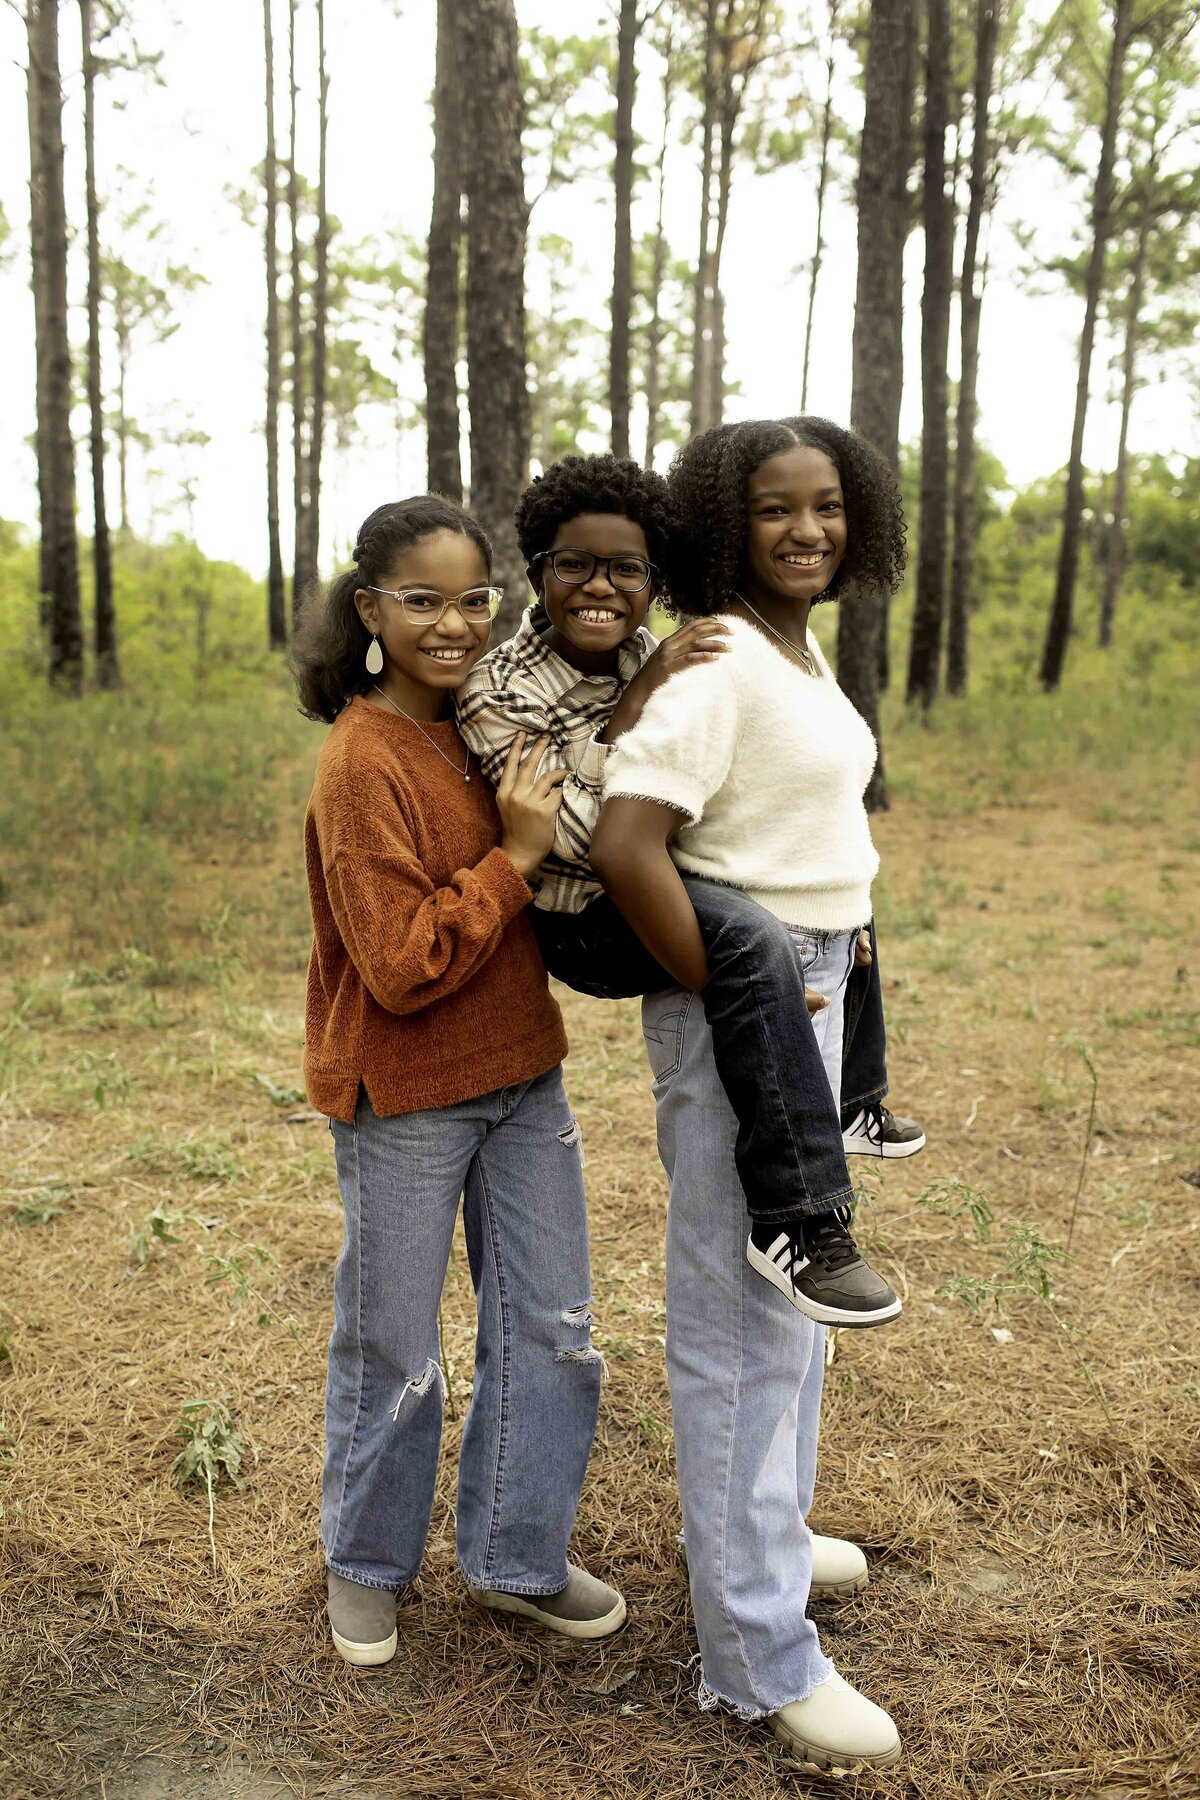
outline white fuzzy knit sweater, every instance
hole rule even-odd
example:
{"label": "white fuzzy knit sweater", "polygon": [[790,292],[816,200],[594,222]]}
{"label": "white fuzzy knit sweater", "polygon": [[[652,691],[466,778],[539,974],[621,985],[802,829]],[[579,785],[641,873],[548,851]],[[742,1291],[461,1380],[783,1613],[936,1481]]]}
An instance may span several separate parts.
{"label": "white fuzzy knit sweater", "polygon": [[721,615],[732,632],[732,648],[710,663],[679,671],[651,696],[637,725],[619,738],[607,761],[604,798],[624,796],[666,803],[687,815],[671,847],[676,864],[691,873],[740,887],[787,924],[832,932],[862,926],[871,916],[870,884],[879,864],[862,799],[876,762],[877,748],[872,732],[840,689],[810,632],[807,643],[821,673],[815,678],[756,628],[732,615]]}

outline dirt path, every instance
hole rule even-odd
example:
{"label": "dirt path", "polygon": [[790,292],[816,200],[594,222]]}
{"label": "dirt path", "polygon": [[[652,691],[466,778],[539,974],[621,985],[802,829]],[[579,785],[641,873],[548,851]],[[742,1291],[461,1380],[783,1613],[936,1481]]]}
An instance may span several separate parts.
{"label": "dirt path", "polygon": [[[445,1334],[455,1407],[424,1573],[400,1609],[401,1652],[385,1673],[355,1676],[325,1647],[315,1529],[329,1276],[341,1229],[326,1132],[297,1097],[303,943],[294,931],[263,971],[213,953],[206,985],[152,988],[138,969],[72,984],[47,937],[47,962],[0,1015],[0,1156],[11,1221],[0,1226],[0,1414],[9,1433],[0,1480],[0,1792],[12,1796],[90,1792],[118,1800],[279,1794],[554,1800],[764,1800],[790,1788],[789,1769],[763,1731],[696,1710],[685,1578],[678,1561],[669,1410],[662,1365],[662,1229],[665,1198],[634,1008],[565,998],[574,1051],[568,1075],[587,1143],[598,1331],[611,1371],[576,1544],[582,1561],[621,1580],[631,1623],[601,1649],[558,1645],[474,1612],[454,1571],[451,1468],[470,1376],[472,1308],[462,1252],[449,1273]],[[879,897],[894,1103],[926,1124],[928,1152],[879,1176],[863,1163],[865,1234],[908,1302],[894,1329],[840,1336],[829,1372],[816,1524],[867,1546],[874,1578],[862,1600],[821,1617],[822,1636],[844,1673],[896,1714],[907,1746],[898,1772],[858,1780],[855,1793],[926,1800],[1200,1794],[1200,1360],[1200,1165],[1194,905],[1200,841],[1127,811],[1115,823],[1086,799],[944,815],[910,802],[878,822],[887,880]],[[169,1477],[181,1404],[225,1395],[246,1445],[245,1488],[217,1493],[214,1572],[202,1493],[179,1494]],[[282,857],[253,876],[265,913],[295,873]],[[130,1234],[142,1230],[146,1266],[130,1267]],[[1090,1138],[1091,1060],[1100,1090]]]}

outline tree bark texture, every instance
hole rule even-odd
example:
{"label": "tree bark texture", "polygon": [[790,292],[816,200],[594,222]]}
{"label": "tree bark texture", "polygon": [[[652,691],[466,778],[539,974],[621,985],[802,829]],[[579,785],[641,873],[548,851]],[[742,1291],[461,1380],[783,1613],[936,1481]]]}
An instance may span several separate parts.
{"label": "tree bark texture", "polygon": [[279,466],[280,332],[278,293],[277,201],[278,173],[275,133],[275,84],[272,0],[264,0],[265,102],[266,106],[265,207],[264,245],[266,281],[266,362],[267,366],[266,415],[268,567],[267,587],[269,648],[276,650],[287,647],[287,627],[280,527]]}
{"label": "tree bark texture", "polygon": [[325,0],[316,0],[318,51],[318,172],[311,358],[311,405],[308,440],[308,468],[306,488],[306,573],[311,584],[319,579],[320,519],[320,490],[326,396],[326,347],[328,310],[330,232],[327,203],[328,76],[325,52]]}
{"label": "tree bark texture", "polygon": [[505,588],[506,599],[493,633],[497,641],[513,632],[524,610],[527,584],[513,524],[513,509],[528,475],[530,404],[526,381],[524,262],[528,211],[524,191],[521,140],[523,106],[518,63],[517,24],[513,0],[469,0],[459,14],[466,124],[464,159],[468,207],[466,304],[472,507],[493,540],[497,583]]}
{"label": "tree bark texture", "polygon": [[95,163],[95,94],[96,62],[93,37],[92,0],[80,0],[81,45],[84,86],[84,119],[88,276],[87,301],[88,330],[87,383],[93,507],[94,637],[96,686],[107,691],[120,686],[113,587],[111,547],[106,513],[100,331],[100,295],[101,283],[98,209]]}
{"label": "tree bark texture", "polygon": [[31,159],[31,242],[36,346],[37,448],[41,535],[39,578],[49,639],[49,674],[51,682],[76,695],[82,691],[83,634],[78,571],[74,445],[71,433],[72,367],[68,327],[67,252],[57,0],[28,0],[27,27],[29,61],[28,94]]}
{"label": "tree bark texture", "polygon": [[980,229],[987,208],[991,153],[989,118],[1000,0],[977,0],[970,196],[966,221],[960,293],[961,367],[956,423],[953,519],[953,544],[949,601],[946,686],[951,695],[961,695],[967,688],[969,619],[974,560],[974,494],[976,455],[977,384],[982,288],[976,281]]}
{"label": "tree bark texture", "polygon": [[637,0],[620,0],[614,122],[614,184],[615,220],[610,349],[609,386],[612,454],[625,459],[630,453],[629,419],[630,407],[630,327],[633,282],[631,213],[634,175],[634,140],[633,113],[636,89],[636,48],[640,22]]}
{"label": "tree bark texture", "polygon": [[1083,441],[1089,394],[1090,370],[1096,321],[1103,284],[1113,193],[1113,172],[1127,48],[1133,20],[1133,0],[1114,0],[1113,34],[1106,89],[1106,105],[1092,209],[1092,243],[1085,290],[1085,313],[1080,345],[1075,410],[1054,598],[1048,622],[1040,672],[1042,686],[1050,692],[1060,683],[1073,621],[1074,592],[1077,578],[1084,494]]}
{"label": "tree bark texture", "polygon": [[423,335],[427,436],[427,476],[429,489],[461,502],[463,491],[457,368],[460,340],[460,279],[463,179],[463,97],[459,74],[458,7],[453,0],[437,0],[437,43],[434,100],[434,187],[428,243],[427,283]]}
{"label": "tree bark texture", "polygon": [[1131,278],[1122,359],[1122,396],[1118,449],[1113,484],[1111,525],[1107,539],[1098,638],[1100,648],[1111,647],[1114,619],[1123,579],[1125,563],[1125,518],[1128,472],[1128,431],[1132,402],[1136,388],[1136,365],[1141,311],[1144,297],[1146,267],[1153,217],[1152,190],[1153,166],[1146,171],[1139,215],[1138,236]]}
{"label": "tree bark texture", "polygon": [[300,236],[300,204],[297,153],[296,0],[288,0],[289,87],[289,144],[288,207],[290,231],[290,286],[289,307],[292,403],[293,510],[294,514],[292,612],[295,620],[304,604],[313,575],[306,559],[309,541],[306,498],[308,459],[306,436],[306,375],[303,339],[303,264]]}
{"label": "tree bark texture", "polygon": [[812,339],[816,300],[824,250],[824,207],[827,188],[833,117],[833,93],[835,69],[835,43],[840,0],[830,0],[828,24],[829,40],[826,68],[826,83],[821,125],[816,206],[815,242],[811,266],[806,316],[802,372],[801,413],[807,413]]}
{"label": "tree bark texture", "polygon": [[712,186],[717,119],[716,67],[718,0],[706,0],[703,24],[703,59],[701,137],[701,201],[697,258],[693,284],[693,336],[690,404],[690,423],[693,436],[705,429],[709,386],[707,369],[710,311],[708,302],[710,267],[710,241],[712,226]]}
{"label": "tree bark texture", "polygon": [[652,469],[661,425],[661,350],[663,331],[661,309],[667,257],[667,243],[665,229],[665,178],[675,74],[673,39],[668,25],[668,35],[664,50],[664,68],[662,82],[662,131],[656,167],[657,199],[657,215],[651,265],[645,380],[647,411],[644,466]]}
{"label": "tree bark texture", "polygon": [[918,559],[906,697],[928,708],[937,694],[946,597],[947,504],[948,496],[947,366],[953,282],[954,200],[947,186],[946,140],[950,95],[950,21],[948,0],[928,0],[924,138],[923,218],[925,242],[924,279],[921,316],[922,428]]}
{"label": "tree bark texture", "polygon": [[[865,78],[865,110],[858,182],[858,269],[852,345],[851,425],[875,446],[899,475],[899,415],[903,373],[902,346],[903,258],[907,227],[907,192],[915,23],[914,0],[872,0]],[[838,676],[841,686],[874,731],[881,752],[866,800],[873,810],[888,806],[879,715],[881,640],[886,631],[886,594],[860,594],[840,606],[838,625]]]}

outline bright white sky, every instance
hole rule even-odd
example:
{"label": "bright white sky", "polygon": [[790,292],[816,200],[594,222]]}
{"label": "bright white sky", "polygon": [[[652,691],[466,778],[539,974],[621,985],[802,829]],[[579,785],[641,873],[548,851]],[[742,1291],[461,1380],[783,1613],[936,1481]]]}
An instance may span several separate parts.
{"label": "bright white sky", "polygon": [[[182,8],[142,4],[146,48],[164,47],[162,87],[119,76],[102,87],[97,122],[102,195],[118,165],[133,171],[133,185],[151,184],[154,210],[167,221],[172,256],[202,272],[209,283],[183,302],[176,335],[141,354],[131,377],[130,411],[148,430],[193,426],[212,440],[204,451],[135,453],[130,504],[135,528],[161,532],[186,525],[177,497],[182,476],[195,480],[194,529],[203,549],[261,572],[265,565],[261,245],[225,195],[227,187],[244,185],[263,152],[261,8],[251,0],[207,0],[171,23]],[[435,0],[356,0],[353,6],[329,8],[330,206],[353,239],[400,230],[422,240],[427,228],[432,176],[429,95],[433,81]],[[1013,223],[1038,224],[1043,240],[1065,249],[1080,206],[1044,161],[1029,157],[1009,173],[991,238],[980,385],[982,435],[1018,485],[1060,467],[1068,453],[1081,303],[1063,296],[1035,297],[1021,288]],[[793,167],[768,176],[743,175],[735,189],[724,264],[729,376],[741,385],[730,416],[758,416],[799,411],[806,263],[811,251],[816,186],[811,169]],[[0,201],[15,232],[0,280],[4,384],[0,406],[0,516],[35,525],[33,324],[27,260],[28,169],[23,26],[14,8],[0,8]],[[328,458],[323,559],[342,555],[360,518],[387,495],[423,487],[424,445],[420,428],[396,438],[379,414],[371,426],[371,444]],[[848,417],[856,223],[844,178],[827,211],[829,240],[817,319],[810,411]],[[611,268],[611,211],[605,183],[544,196],[536,207],[530,234],[561,233],[577,244],[581,287],[576,309],[602,321]],[[1200,446],[1188,385],[1179,379],[1148,388],[1136,399],[1131,436],[1133,449],[1196,452]],[[70,216],[83,231],[76,8],[62,7]],[[922,246],[919,231],[909,243],[903,435],[919,434],[919,304]],[[677,254],[694,255],[699,180],[693,154],[681,148],[672,163],[669,230]],[[609,16],[603,0],[517,0],[521,24],[589,33]],[[1096,400],[1089,418],[1087,458],[1111,463],[1116,441],[1116,408]],[[639,99],[639,127],[653,138],[657,97],[650,58]],[[73,268],[76,337],[83,342],[84,269],[78,251]],[[87,529],[88,483],[82,429],[79,466],[81,521]],[[645,184],[634,230],[652,225],[652,197]],[[284,70],[283,16],[277,31],[277,71]],[[315,113],[314,82],[304,98]]]}

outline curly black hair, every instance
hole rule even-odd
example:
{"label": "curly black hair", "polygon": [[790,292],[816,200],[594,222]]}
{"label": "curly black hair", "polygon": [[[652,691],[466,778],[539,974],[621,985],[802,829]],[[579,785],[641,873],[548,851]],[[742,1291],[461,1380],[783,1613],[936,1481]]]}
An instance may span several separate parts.
{"label": "curly black hair", "polygon": [[524,490],[516,507],[515,522],[520,548],[528,564],[538,553],[549,549],[560,524],[585,512],[621,515],[640,525],[646,536],[650,561],[662,570],[669,559],[672,539],[670,501],[666,481],[652,470],[643,469],[635,460],[603,455],[570,455],[551,465]]}
{"label": "curly black hair", "polygon": [[667,476],[678,537],[669,573],[669,607],[688,616],[706,616],[723,610],[742,580],[747,522],[746,488],[749,476],[765,460],[797,446],[820,449],[838,469],[845,501],[848,532],[846,555],[820,600],[832,600],[857,591],[897,591],[906,563],[905,521],[897,479],[883,456],[859,434],[816,416],[726,424],[699,435],[680,451]]}
{"label": "curly black hair", "polygon": [[364,658],[372,638],[358,612],[354,597],[358,589],[378,585],[386,578],[397,556],[425,537],[444,530],[467,536],[481,552],[490,580],[493,548],[483,528],[459,503],[432,492],[378,506],[361,525],[352,552],[355,564],[336,578],[324,592],[316,590],[304,605],[290,657],[301,712],[311,719],[331,723],[356,694],[369,692],[375,678],[366,672]]}

